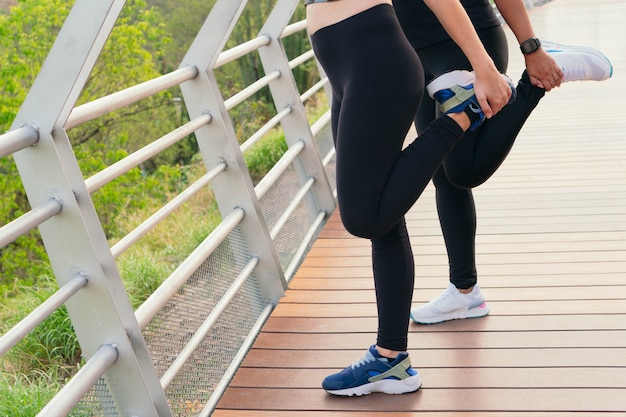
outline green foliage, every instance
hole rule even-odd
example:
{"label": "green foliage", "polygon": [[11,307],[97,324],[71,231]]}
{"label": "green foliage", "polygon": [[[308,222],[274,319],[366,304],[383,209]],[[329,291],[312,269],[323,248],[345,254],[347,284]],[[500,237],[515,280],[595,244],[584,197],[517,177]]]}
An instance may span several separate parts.
{"label": "green foliage", "polygon": [[[30,379],[39,377],[42,370],[54,369],[59,378],[64,379],[70,375],[79,359],[80,353],[79,345],[66,309],[64,307],[57,310],[30,333],[3,358],[10,362],[13,373],[24,375]],[[0,332],[5,332],[47,299],[56,291],[57,287],[55,279],[49,275],[40,277],[32,287],[16,287],[19,297],[6,298],[0,306]]]}
{"label": "green foliage", "polygon": [[275,164],[286,151],[288,148],[283,135],[276,132],[273,134],[267,135],[253,146],[243,155],[252,179],[254,183],[258,182]]}
{"label": "green foliage", "polygon": [[13,7],[9,15],[0,15],[0,82],[0,131],[6,131],[15,118],[18,110],[21,105],[61,27],[72,5],[68,1],[60,0],[46,0],[44,1],[24,1]]}
{"label": "green foliage", "polygon": [[37,415],[39,412],[52,398],[60,388],[59,382],[43,373],[35,381],[24,376],[6,373],[0,371],[0,405],[0,416],[23,417],[31,417]]}

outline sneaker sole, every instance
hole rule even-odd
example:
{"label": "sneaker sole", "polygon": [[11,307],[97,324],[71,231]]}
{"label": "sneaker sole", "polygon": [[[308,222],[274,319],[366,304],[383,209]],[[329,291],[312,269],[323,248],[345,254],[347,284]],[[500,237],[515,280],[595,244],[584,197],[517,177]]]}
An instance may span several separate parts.
{"label": "sneaker sole", "polygon": [[444,77],[438,77],[431,81],[427,86],[427,91],[431,99],[435,93],[441,90],[448,89],[456,85],[461,86],[466,86],[472,84],[475,80],[475,78],[470,72],[461,70],[456,70],[450,72],[448,76]]}
{"label": "sneaker sole", "polygon": [[400,380],[394,379],[387,379],[366,384],[353,388],[338,390],[327,390],[325,391],[333,395],[346,397],[367,395],[376,392],[388,394],[403,394],[417,391],[421,386],[422,382],[419,374]]}
{"label": "sneaker sole", "polygon": [[601,58],[608,59],[603,53],[596,49],[592,47],[586,46],[570,45],[553,43],[553,42],[542,41],[542,46],[547,52],[551,52],[555,53],[560,52],[583,52],[589,54],[594,55]]}
{"label": "sneaker sole", "polygon": [[411,313],[411,318],[415,323],[422,324],[435,324],[458,319],[476,318],[480,318],[485,316],[489,314],[490,310],[489,306],[485,302],[478,307],[466,310],[456,311],[435,317],[424,319],[416,319]]}

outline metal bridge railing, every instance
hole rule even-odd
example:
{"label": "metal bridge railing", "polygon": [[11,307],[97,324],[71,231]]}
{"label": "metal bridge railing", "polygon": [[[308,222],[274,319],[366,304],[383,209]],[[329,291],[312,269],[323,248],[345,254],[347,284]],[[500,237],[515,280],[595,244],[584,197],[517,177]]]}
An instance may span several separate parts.
{"label": "metal bridge railing", "polygon": [[[41,416],[89,415],[140,416],[210,415],[262,326],[286,288],[308,248],[335,205],[332,165],[334,154],[328,126],[330,118],[328,113],[310,125],[303,104],[328,85],[323,73],[311,90],[299,92],[291,71],[314,58],[311,50],[289,61],[282,46],[282,39],[305,30],[305,22],[289,23],[299,0],[277,0],[258,37],[231,49],[222,50],[248,0],[217,0],[177,70],[79,106],[74,105],[96,60],[123,7],[124,0],[77,0],[16,118],[10,131],[0,136],[0,157],[13,155],[32,210],[0,228],[0,249],[38,227],[58,283],[58,291],[0,338],[0,356],[5,354],[60,306],[66,305],[86,363],[41,412]],[[109,246],[90,194],[190,135],[194,133],[207,172],[116,243]],[[195,195],[209,186],[215,196],[223,220],[135,312],[132,308],[115,260]],[[83,178],[70,144],[68,130],[173,87],[180,87],[190,121],[88,178]],[[238,139],[228,112],[264,87],[269,87],[277,113],[246,141]],[[279,124],[283,129],[289,150],[255,187],[241,155]],[[267,74],[230,98],[222,99],[213,70],[249,53],[258,53]]]}

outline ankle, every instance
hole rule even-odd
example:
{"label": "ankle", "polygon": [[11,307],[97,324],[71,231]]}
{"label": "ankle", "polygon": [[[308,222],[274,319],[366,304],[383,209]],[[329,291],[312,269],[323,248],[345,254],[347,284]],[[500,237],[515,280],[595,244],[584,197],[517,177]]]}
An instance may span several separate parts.
{"label": "ankle", "polygon": [[465,133],[468,130],[471,125],[471,121],[468,115],[464,112],[459,112],[461,113],[449,113],[445,115],[447,116],[454,120]]}
{"label": "ankle", "polygon": [[458,291],[463,294],[467,294],[471,293],[474,287],[475,286],[473,286],[466,289],[461,289],[457,288]]}
{"label": "ankle", "polygon": [[392,350],[380,347],[381,346],[376,345],[375,348],[379,354],[381,356],[385,358],[393,360],[393,359],[397,358],[398,355],[406,352],[396,351]]}

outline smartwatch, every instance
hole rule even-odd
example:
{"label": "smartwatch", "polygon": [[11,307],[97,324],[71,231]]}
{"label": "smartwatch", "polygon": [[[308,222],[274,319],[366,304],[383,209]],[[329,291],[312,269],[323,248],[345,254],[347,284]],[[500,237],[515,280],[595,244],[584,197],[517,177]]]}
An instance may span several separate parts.
{"label": "smartwatch", "polygon": [[538,50],[541,45],[540,39],[536,38],[529,38],[521,43],[520,45],[520,49],[523,54],[526,55],[530,54]]}

